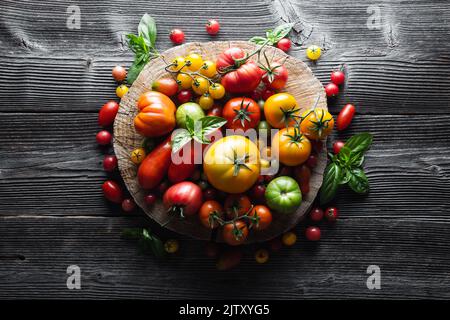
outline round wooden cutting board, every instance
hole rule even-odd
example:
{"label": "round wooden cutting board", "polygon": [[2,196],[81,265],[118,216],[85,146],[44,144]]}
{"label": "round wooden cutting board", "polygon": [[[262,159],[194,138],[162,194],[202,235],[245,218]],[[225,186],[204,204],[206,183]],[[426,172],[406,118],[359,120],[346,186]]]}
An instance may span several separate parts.
{"label": "round wooden cutting board", "polygon": [[[130,152],[141,145],[144,138],[135,132],[133,120],[137,113],[137,100],[142,93],[151,90],[152,82],[160,78],[170,76],[163,68],[177,56],[184,56],[190,53],[200,53],[204,59],[215,61],[217,56],[228,47],[237,46],[248,52],[252,51],[258,46],[242,41],[223,42],[189,43],[169,49],[156,59],[147,64],[120,103],[120,108],[114,123],[114,148],[118,161],[120,172],[129,191],[137,203],[149,217],[173,231],[199,239],[221,241],[220,232],[216,233],[203,227],[196,216],[183,219],[179,218],[172,219],[165,211],[160,200],[152,207],[147,206],[144,201],[145,191],[139,186],[137,178],[137,167],[130,159]],[[322,85],[303,62],[286,54],[282,51],[273,47],[268,47],[264,49],[269,60],[285,60],[285,65],[289,72],[289,78],[285,90],[295,97],[301,109],[305,110],[313,106],[319,96],[318,107],[327,109],[326,96]],[[326,148],[319,154],[318,165],[312,171],[312,175],[310,183],[310,192],[303,199],[302,204],[295,213],[288,215],[274,213],[272,225],[267,230],[258,232],[254,231],[250,232],[247,243],[266,241],[279,235],[294,227],[304,216],[315,198],[321,185],[326,164]]]}

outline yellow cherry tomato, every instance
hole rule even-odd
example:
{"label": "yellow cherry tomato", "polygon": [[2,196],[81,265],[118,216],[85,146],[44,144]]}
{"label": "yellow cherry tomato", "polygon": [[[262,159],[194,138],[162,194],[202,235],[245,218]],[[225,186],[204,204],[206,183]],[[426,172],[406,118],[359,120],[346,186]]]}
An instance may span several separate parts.
{"label": "yellow cherry tomato", "polygon": [[260,160],[259,151],[255,143],[243,136],[237,135],[233,135],[222,138],[216,141],[208,148],[204,157],[203,168],[208,181],[216,188],[227,193],[243,193],[252,187],[258,178],[260,173]]}
{"label": "yellow cherry tomato", "polygon": [[198,76],[199,77],[195,77],[192,83],[192,90],[198,95],[202,95],[208,92],[209,85],[209,81],[206,79],[202,77]]}
{"label": "yellow cherry tomato", "polygon": [[185,57],[186,65],[189,70],[194,72],[199,70],[202,66],[203,65],[203,61],[202,57],[198,54],[194,53],[192,53]]}
{"label": "yellow cherry tomato", "polygon": [[206,93],[199,98],[199,102],[198,103],[201,107],[204,110],[208,110],[212,108],[214,104],[214,100],[211,96],[210,94]]}
{"label": "yellow cherry tomato", "polygon": [[295,244],[297,240],[297,237],[295,233],[291,232],[286,232],[288,233],[283,234],[282,239],[282,243],[287,246],[291,246]]}
{"label": "yellow cherry tomato", "polygon": [[271,164],[269,160],[262,158],[260,159],[261,167],[262,168],[267,169],[271,167]]}
{"label": "yellow cherry tomato", "polygon": [[193,81],[191,76],[187,74],[183,73],[179,73],[177,76],[177,82],[180,88],[183,89],[190,89]]}
{"label": "yellow cherry tomato", "polygon": [[225,94],[225,88],[219,83],[213,83],[213,84],[209,86],[209,94],[210,94],[212,98],[217,100],[223,98]]}
{"label": "yellow cherry tomato", "polygon": [[280,130],[276,133],[272,140],[272,145],[274,156],[278,158],[281,163],[287,166],[295,166],[299,165],[303,163],[307,160],[310,155],[311,151],[311,144],[309,140],[302,134],[300,133],[299,128],[289,127]]}
{"label": "yellow cherry tomato", "polygon": [[177,72],[181,70],[185,70],[186,68],[186,61],[184,57],[180,56],[178,57],[176,57],[172,62],[172,64],[170,68],[169,69],[170,71]]}
{"label": "yellow cherry tomato", "polygon": [[320,140],[324,138],[330,134],[333,129],[334,125],[334,119],[332,115],[328,111],[321,108],[313,108],[305,111],[302,115],[302,120],[300,126],[300,131],[306,136],[310,139],[315,140]]}
{"label": "yellow cherry tomato", "polygon": [[266,101],[264,105],[264,112],[266,120],[273,128],[283,128],[287,126],[291,126],[295,124],[300,118],[300,109],[296,100],[291,94],[285,93],[278,93],[269,97]]}
{"label": "yellow cherry tomato", "polygon": [[258,249],[255,254],[255,258],[256,262],[262,264],[267,262],[269,258],[269,252],[265,249]]}
{"label": "yellow cherry tomato", "polygon": [[215,76],[217,72],[216,68],[216,64],[214,62],[207,60],[205,60],[199,71],[201,74],[207,77],[211,78]]}
{"label": "yellow cherry tomato", "polygon": [[131,152],[131,161],[136,164],[140,164],[144,159],[146,155],[146,152],[144,148],[140,147],[135,149]]}
{"label": "yellow cherry tomato", "polygon": [[306,50],[306,56],[311,60],[315,61],[319,59],[321,55],[321,48],[315,45],[310,45]]}
{"label": "yellow cherry tomato", "polygon": [[178,241],[174,239],[169,239],[171,240],[167,240],[164,244],[164,248],[167,253],[175,253],[178,251],[179,247],[179,243]]}
{"label": "yellow cherry tomato", "polygon": [[128,87],[125,85],[123,84],[119,86],[116,89],[116,93],[117,97],[122,98],[128,91]]}

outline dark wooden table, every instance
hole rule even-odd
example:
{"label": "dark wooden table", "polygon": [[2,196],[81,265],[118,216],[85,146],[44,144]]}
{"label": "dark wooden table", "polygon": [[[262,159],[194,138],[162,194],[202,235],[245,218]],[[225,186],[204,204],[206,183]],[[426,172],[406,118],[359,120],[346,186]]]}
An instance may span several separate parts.
{"label": "dark wooden table", "polygon": [[[2,0],[0,4],[0,298],[267,298],[271,299],[354,298],[450,298],[450,123],[450,5],[448,1],[430,0],[402,1],[304,1],[236,0],[211,2],[203,0],[183,1],[79,1],[82,28],[73,30],[66,28],[68,6],[76,3],[72,1],[38,0],[30,1]],[[340,139],[361,131],[371,131],[376,139],[365,163],[372,190],[367,197],[356,196],[345,189],[339,194],[337,204],[341,211],[341,220],[333,227],[324,227],[322,241],[317,246],[300,239],[295,248],[282,250],[265,265],[256,265],[249,250],[240,268],[229,272],[218,272],[202,251],[203,243],[180,237],[182,247],[179,255],[159,263],[151,256],[138,254],[134,243],[120,239],[121,229],[132,226],[151,226],[164,237],[175,236],[155,227],[142,213],[126,215],[104,201],[100,186],[107,176],[101,168],[102,153],[95,142],[98,108],[109,99],[114,99],[114,82],[109,73],[116,64],[130,65],[133,55],[126,49],[123,34],[136,31],[140,17],[146,12],[155,17],[159,31],[157,46],[162,51],[171,47],[167,34],[171,28],[180,27],[186,31],[188,41],[210,41],[204,30],[205,19],[212,17],[219,19],[223,28],[216,40],[247,39],[286,21],[297,22],[292,38],[297,44],[289,53],[305,61],[305,46],[315,43],[328,49],[317,64],[307,62],[320,80],[327,84],[330,71],[343,63],[347,65],[348,79],[344,93],[329,107],[335,115],[346,102],[355,103],[358,114],[350,129]],[[68,290],[66,269],[70,264],[81,267],[81,290]],[[369,290],[366,286],[368,265],[378,265],[381,269],[381,290]]]}

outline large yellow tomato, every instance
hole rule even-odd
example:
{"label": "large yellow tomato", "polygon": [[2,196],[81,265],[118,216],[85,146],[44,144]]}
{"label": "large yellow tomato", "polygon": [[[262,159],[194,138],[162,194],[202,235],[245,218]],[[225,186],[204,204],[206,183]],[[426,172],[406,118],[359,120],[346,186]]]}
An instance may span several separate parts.
{"label": "large yellow tomato", "polygon": [[310,139],[315,140],[320,140],[324,138],[330,134],[333,129],[334,125],[334,119],[332,115],[328,111],[321,108],[316,108],[305,111],[302,115],[302,121],[300,127],[301,132]]}
{"label": "large yellow tomato", "polygon": [[273,128],[283,128],[287,126],[291,126],[295,124],[296,120],[300,122],[300,109],[296,100],[291,94],[285,93],[278,93],[269,97],[266,101],[264,105],[264,112],[266,120]]}
{"label": "large yellow tomato", "polygon": [[205,155],[203,167],[208,181],[216,188],[227,193],[242,193],[248,190],[256,181],[260,173],[260,160],[259,151],[256,145],[246,137],[235,135],[225,137],[215,142],[210,146]]}
{"label": "large yellow tomato", "polygon": [[279,130],[273,138],[272,143],[272,156],[278,157],[279,161],[285,165],[290,166],[296,166],[301,164],[305,162],[308,158],[311,152],[311,143],[305,136],[301,134],[297,128],[291,127],[290,127]]}

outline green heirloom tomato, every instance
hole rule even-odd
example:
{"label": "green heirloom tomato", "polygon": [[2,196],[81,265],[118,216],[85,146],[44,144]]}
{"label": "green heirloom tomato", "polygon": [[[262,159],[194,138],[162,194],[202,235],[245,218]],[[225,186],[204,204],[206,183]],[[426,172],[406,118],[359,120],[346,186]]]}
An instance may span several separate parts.
{"label": "green heirloom tomato", "polygon": [[295,211],[300,205],[302,201],[302,195],[298,184],[293,178],[286,176],[281,176],[271,181],[268,185],[266,189],[265,196],[267,204],[269,207],[281,213],[291,213]]}
{"label": "green heirloom tomato", "polygon": [[179,106],[176,112],[176,122],[178,126],[182,128],[186,128],[186,115],[188,115],[192,120],[193,118],[194,122],[204,117],[205,115],[203,109],[196,103],[191,102],[187,102]]}

